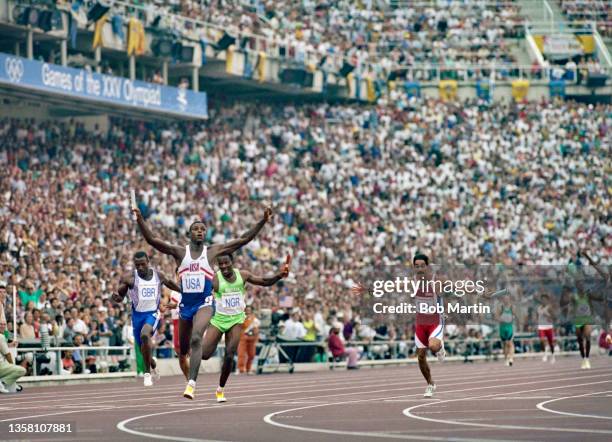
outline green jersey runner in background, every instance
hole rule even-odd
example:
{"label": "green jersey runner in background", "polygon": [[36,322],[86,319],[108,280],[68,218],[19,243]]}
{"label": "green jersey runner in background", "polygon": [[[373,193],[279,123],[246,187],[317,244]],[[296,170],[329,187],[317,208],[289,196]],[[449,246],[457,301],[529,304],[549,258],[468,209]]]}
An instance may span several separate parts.
{"label": "green jersey runner in background", "polygon": [[513,336],[514,332],[513,327],[514,318],[513,307],[509,295],[505,295],[503,298],[503,302],[498,311],[499,331],[500,338],[502,342],[505,364],[507,366],[513,366],[513,361],[514,349]]}
{"label": "green jersey runner in background", "polygon": [[242,330],[241,324],[245,321],[245,283],[262,286],[271,286],[283,278],[288,276],[291,259],[289,255],[278,273],[268,277],[255,276],[250,271],[234,269],[233,264],[233,258],[231,254],[220,254],[217,259],[217,263],[220,270],[215,275],[213,281],[213,291],[215,299],[215,313],[210,322],[211,327],[207,329],[204,338],[202,359],[209,359],[215,351],[223,334],[225,334],[225,351],[219,385],[216,392],[217,402],[225,402],[224,389],[229,376],[240,339]]}

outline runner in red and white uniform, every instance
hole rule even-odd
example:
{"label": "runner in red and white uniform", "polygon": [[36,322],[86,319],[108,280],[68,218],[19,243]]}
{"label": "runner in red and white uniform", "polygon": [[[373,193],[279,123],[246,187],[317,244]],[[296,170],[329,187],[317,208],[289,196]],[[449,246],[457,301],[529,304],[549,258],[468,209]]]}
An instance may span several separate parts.
{"label": "runner in red and white uniform", "polygon": [[178,356],[180,368],[186,379],[189,380],[189,353],[181,354],[180,347],[180,333],[181,333],[179,317],[179,307],[182,297],[180,292],[171,291],[170,298],[170,303],[166,306],[172,309],[171,312],[172,323],[173,345],[175,351]]}
{"label": "runner in red and white uniform", "polygon": [[443,343],[444,323],[443,315],[439,313],[419,313],[423,305],[432,306],[439,304],[443,305],[443,301],[440,295],[434,292],[432,287],[427,287],[427,281],[433,281],[435,278],[429,265],[429,258],[423,254],[416,254],[413,259],[413,264],[417,280],[421,280],[421,286],[415,296],[417,311],[415,325],[415,343],[417,348],[417,352],[419,367],[427,383],[427,387],[425,392],[424,397],[432,397],[436,389],[436,385],[432,379],[430,369],[426,358],[428,349],[443,362],[445,355],[445,351]]}
{"label": "runner in red and white uniform", "polygon": [[544,363],[548,360],[548,355],[546,351],[546,342],[549,345],[551,357],[551,363],[555,364],[554,344],[555,340],[554,336],[553,317],[553,307],[550,301],[550,296],[546,293],[542,293],[540,300],[541,304],[537,308],[538,329],[538,333],[541,343],[542,351],[545,353],[542,359]]}

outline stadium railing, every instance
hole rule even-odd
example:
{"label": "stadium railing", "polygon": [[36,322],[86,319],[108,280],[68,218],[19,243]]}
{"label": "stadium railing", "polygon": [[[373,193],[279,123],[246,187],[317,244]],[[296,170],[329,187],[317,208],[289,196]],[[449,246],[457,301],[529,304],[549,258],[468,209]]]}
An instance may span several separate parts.
{"label": "stadium railing", "polygon": [[[62,375],[63,371],[62,352],[79,352],[80,356],[82,374],[87,374],[87,360],[92,356],[96,358],[93,363],[96,367],[96,371],[112,373],[127,372],[134,374],[126,362],[129,360],[133,346],[83,346],[79,347],[63,346],[44,348],[40,346],[35,347],[29,346],[19,347],[13,350],[17,355],[21,354],[22,358],[17,358],[18,363],[25,359],[32,368],[32,372],[31,376],[36,376],[43,375],[41,368],[42,365],[50,366],[49,373],[56,375]],[[32,345],[35,341],[29,341],[28,344]],[[117,363],[111,363],[116,357]],[[31,353],[31,359],[27,356]]]}
{"label": "stadium railing", "polygon": [[[85,373],[87,358],[95,355],[97,370],[99,377],[133,376],[137,373],[130,367],[134,346],[105,346],[95,347],[83,346],[79,347],[17,348],[17,352],[23,354],[31,353],[32,374],[25,378],[34,377],[39,380],[59,378],[65,379],[92,376]],[[414,340],[360,340],[347,342],[345,347],[357,347],[361,354],[359,365],[364,366],[389,365],[416,363]],[[504,356],[499,337],[482,338],[482,339],[460,337],[444,340],[447,353],[447,360],[469,362],[480,360],[496,360]],[[308,342],[302,341],[278,340],[278,344],[288,352],[296,363],[318,363],[331,368],[345,365],[344,361],[336,361],[329,353],[326,340]],[[515,345],[515,358],[541,357],[540,339],[535,333],[516,334],[513,340]],[[83,374],[62,375],[62,355],[64,351],[80,351],[83,364]],[[559,348],[558,355],[577,354],[578,345],[575,336],[558,336],[555,343]],[[53,376],[40,374],[40,366],[46,364],[54,364]],[[122,360],[113,367],[109,362],[112,356]],[[217,357],[224,351],[224,345],[220,344],[217,350]],[[257,343],[258,351],[265,345],[267,341],[263,340]],[[268,365],[284,362],[282,356],[277,362],[272,361]],[[320,358],[314,358],[317,353]],[[56,356],[49,357],[50,353]]]}

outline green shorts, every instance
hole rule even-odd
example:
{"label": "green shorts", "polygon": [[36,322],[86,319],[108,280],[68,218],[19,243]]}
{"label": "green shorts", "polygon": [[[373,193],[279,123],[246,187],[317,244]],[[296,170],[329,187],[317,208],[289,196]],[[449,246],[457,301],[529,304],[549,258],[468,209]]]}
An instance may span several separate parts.
{"label": "green shorts", "polygon": [[585,326],[586,325],[592,325],[595,323],[592,317],[590,316],[576,316],[574,320],[574,324],[576,328]]}
{"label": "green shorts", "polygon": [[513,337],[513,324],[509,323],[501,323],[499,327],[499,331],[500,339],[503,341],[510,341]]}
{"label": "green shorts", "polygon": [[210,324],[211,325],[218,329],[221,333],[225,333],[231,329],[234,325],[241,324],[245,321],[246,317],[245,312],[235,315],[227,315],[215,313],[211,319]]}

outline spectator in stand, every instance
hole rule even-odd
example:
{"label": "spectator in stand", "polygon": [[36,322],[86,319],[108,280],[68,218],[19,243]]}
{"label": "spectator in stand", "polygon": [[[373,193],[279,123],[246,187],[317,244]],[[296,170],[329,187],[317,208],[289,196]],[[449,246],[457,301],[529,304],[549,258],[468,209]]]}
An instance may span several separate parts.
{"label": "spectator in stand", "polygon": [[33,323],[33,317],[34,319],[33,312],[27,311],[24,317],[24,321],[19,328],[19,338],[22,339],[31,340],[36,338],[35,329]]}
{"label": "spectator in stand", "polygon": [[347,369],[358,369],[359,354],[357,349],[353,347],[345,348],[344,344],[339,336],[340,331],[339,327],[334,326],[331,330],[328,340],[328,347],[334,358],[347,358]]}

